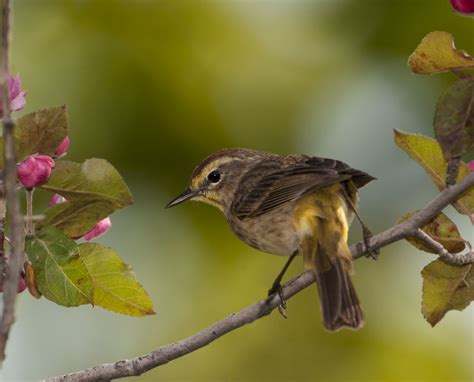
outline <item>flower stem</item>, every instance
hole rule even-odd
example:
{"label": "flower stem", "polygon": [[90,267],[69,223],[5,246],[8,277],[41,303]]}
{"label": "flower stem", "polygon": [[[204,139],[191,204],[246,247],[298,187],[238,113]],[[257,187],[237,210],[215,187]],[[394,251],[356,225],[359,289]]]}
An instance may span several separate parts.
{"label": "flower stem", "polygon": [[34,188],[30,189],[26,189],[26,206],[27,210],[26,221],[26,236],[32,236],[33,234],[33,226],[32,222],[33,212],[33,198]]}

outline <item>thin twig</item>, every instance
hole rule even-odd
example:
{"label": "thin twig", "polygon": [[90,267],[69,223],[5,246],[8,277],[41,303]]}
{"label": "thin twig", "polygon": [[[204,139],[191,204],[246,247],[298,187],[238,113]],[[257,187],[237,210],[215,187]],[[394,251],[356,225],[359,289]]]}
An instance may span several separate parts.
{"label": "thin twig", "polygon": [[28,189],[24,192],[26,192],[26,236],[32,236],[33,232],[33,198],[34,188],[30,189]]}
{"label": "thin twig", "polygon": [[[46,379],[43,382],[82,381],[80,382],[105,381],[126,377],[141,375],[147,371],[190,353],[205,346],[224,335],[271,313],[271,311],[281,304],[280,299],[276,295],[270,300],[262,300],[251,306],[222,320],[190,337],[174,343],[162,346],[151,352],[135,358],[122,360],[114,363],[108,363],[72,373]],[[424,208],[416,213],[412,217],[381,233],[374,236],[371,240],[371,247],[380,248],[394,242],[414,235],[418,228],[426,224],[439,214],[445,207],[454,201],[467,190],[474,186],[474,172],[466,177],[459,183],[442,191],[435,199]],[[314,279],[312,272],[307,271],[294,278],[283,286],[283,294],[287,300],[313,283]],[[367,252],[362,242],[351,246],[351,251],[354,259],[361,258]]]}
{"label": "thin twig", "polygon": [[5,357],[5,349],[11,327],[15,319],[15,305],[19,275],[23,262],[24,251],[23,218],[21,213],[16,191],[17,176],[16,169],[14,136],[13,133],[15,125],[10,114],[10,103],[7,79],[9,71],[8,67],[9,51],[10,27],[10,13],[11,7],[10,0],[2,0],[1,31],[1,47],[0,54],[1,58],[0,69],[0,86],[2,87],[3,111],[4,165],[3,178],[3,183],[5,187],[6,201],[6,207],[10,221],[11,241],[10,252],[7,264],[7,268],[3,288],[3,306],[0,324],[0,365]]}
{"label": "thin twig", "polygon": [[446,177],[445,181],[446,187],[449,187],[455,184],[459,171],[459,169],[461,161],[461,157],[454,157],[449,159],[447,166]]}
{"label": "thin twig", "polygon": [[474,262],[474,252],[469,251],[467,254],[452,254],[445,249],[443,245],[435,240],[422,230],[418,229],[415,234],[415,237],[422,241],[426,246],[435,251],[442,259],[451,264],[458,265],[463,265],[468,264]]}

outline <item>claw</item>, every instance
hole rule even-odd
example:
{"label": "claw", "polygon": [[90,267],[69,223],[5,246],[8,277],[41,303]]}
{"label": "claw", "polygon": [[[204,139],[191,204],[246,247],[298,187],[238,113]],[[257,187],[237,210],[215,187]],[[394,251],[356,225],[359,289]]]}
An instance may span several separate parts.
{"label": "claw", "polygon": [[380,255],[380,251],[377,249],[371,249],[370,243],[370,239],[371,239],[373,235],[371,231],[365,226],[363,226],[363,240],[365,248],[367,252],[366,257],[369,258],[369,257],[375,260],[377,260],[379,255]]}
{"label": "claw", "polygon": [[278,311],[282,317],[286,319],[287,317],[285,311],[287,307],[287,303],[284,297],[283,291],[282,287],[280,283],[274,283],[268,293],[269,298],[273,297],[276,293],[277,294],[281,302],[278,306]]}
{"label": "claw", "polygon": [[286,307],[284,307],[281,305],[280,305],[277,307],[278,311],[283,318],[287,319],[288,317],[285,311]]}

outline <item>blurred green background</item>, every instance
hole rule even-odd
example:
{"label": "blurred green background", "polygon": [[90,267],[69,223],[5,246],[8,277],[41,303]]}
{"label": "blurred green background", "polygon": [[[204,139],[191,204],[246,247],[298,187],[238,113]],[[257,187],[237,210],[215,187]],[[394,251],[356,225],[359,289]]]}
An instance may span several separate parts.
{"label": "blurred green background", "polygon": [[[407,57],[425,34],[436,29],[453,32],[457,46],[474,53],[474,20],[453,14],[448,0],[194,1],[126,1],[18,0],[14,2],[14,23],[11,64],[13,72],[19,72],[28,94],[26,112],[42,107],[66,103],[70,114],[71,143],[68,159],[79,161],[92,157],[106,157],[124,175],[135,197],[136,205],[113,215],[113,228],[97,241],[113,246],[132,267],[154,301],[157,315],[143,318],[127,318],[94,307],[62,308],[44,299],[35,300],[25,292],[18,300],[18,321],[13,328],[2,378],[8,381],[29,381],[149,352],[157,346],[182,339],[263,297],[285,260],[248,248],[232,235],[219,211],[193,202],[168,211],[162,207],[185,186],[191,171],[204,156],[220,148],[240,146],[283,153],[302,153],[338,158],[379,178],[362,190],[361,213],[374,231],[384,230],[406,212],[422,207],[437,193],[426,173],[393,144],[392,128],[432,135],[431,122],[437,97],[453,78],[448,74],[429,77],[412,76],[406,68]],[[385,249],[378,262],[363,258],[356,263],[355,282],[368,319],[364,330],[327,333],[322,328],[314,286],[289,301],[288,321],[275,314],[229,334],[199,351],[143,375],[142,381],[474,381],[474,307],[451,313],[433,329],[420,314],[422,267],[435,258],[400,242]],[[467,219],[447,210],[455,218],[466,238],[474,238]],[[360,238],[360,229],[354,224],[350,240]],[[292,276],[302,271],[301,261],[291,267]],[[38,199],[37,213],[45,207]]]}

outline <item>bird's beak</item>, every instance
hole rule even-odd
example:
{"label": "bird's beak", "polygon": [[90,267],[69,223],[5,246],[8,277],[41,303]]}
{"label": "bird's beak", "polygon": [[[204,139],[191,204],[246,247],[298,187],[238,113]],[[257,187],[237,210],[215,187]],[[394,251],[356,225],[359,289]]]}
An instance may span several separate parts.
{"label": "bird's beak", "polygon": [[167,204],[165,208],[169,208],[177,205],[196,196],[198,192],[192,190],[188,187],[184,192],[179,195]]}

